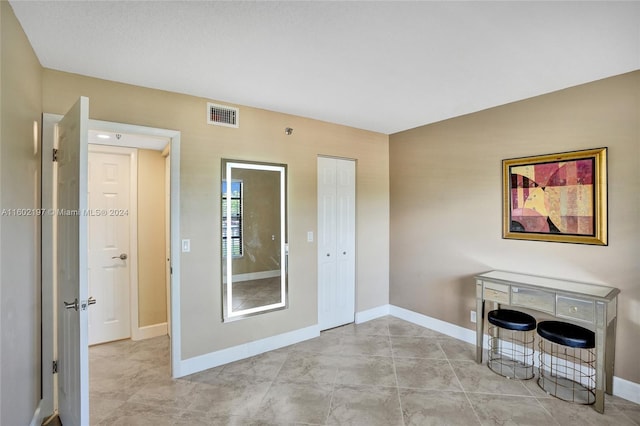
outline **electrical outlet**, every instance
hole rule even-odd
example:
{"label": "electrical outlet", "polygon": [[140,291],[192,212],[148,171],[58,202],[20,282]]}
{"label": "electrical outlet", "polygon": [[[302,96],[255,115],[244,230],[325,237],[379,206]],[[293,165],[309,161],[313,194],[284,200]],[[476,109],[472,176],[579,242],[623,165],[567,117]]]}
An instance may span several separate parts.
{"label": "electrical outlet", "polygon": [[472,311],[474,310],[470,311],[470,320],[472,323],[476,323],[477,319],[476,318],[476,311]]}

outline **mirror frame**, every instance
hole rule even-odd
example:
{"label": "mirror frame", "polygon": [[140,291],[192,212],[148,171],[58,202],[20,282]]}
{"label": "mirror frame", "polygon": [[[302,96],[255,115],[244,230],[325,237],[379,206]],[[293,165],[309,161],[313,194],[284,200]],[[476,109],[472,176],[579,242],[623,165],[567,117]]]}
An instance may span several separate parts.
{"label": "mirror frame", "polygon": [[[233,311],[233,245],[227,241],[226,248],[226,255],[221,252],[221,278],[223,314],[223,322],[228,322],[265,313],[288,308],[288,280],[287,201],[287,165],[261,162],[238,160],[222,159],[221,166],[221,181],[220,188],[224,182],[226,189],[225,193],[226,201],[226,221],[223,222],[222,211],[223,195],[220,196],[220,206],[221,218],[220,222],[226,226],[226,235],[231,237],[231,206],[231,187],[233,180],[233,169],[272,171],[279,172],[280,206],[280,291],[280,301],[276,303],[240,310]],[[222,249],[222,231],[220,237],[220,246]],[[243,184],[243,200],[246,198]]]}

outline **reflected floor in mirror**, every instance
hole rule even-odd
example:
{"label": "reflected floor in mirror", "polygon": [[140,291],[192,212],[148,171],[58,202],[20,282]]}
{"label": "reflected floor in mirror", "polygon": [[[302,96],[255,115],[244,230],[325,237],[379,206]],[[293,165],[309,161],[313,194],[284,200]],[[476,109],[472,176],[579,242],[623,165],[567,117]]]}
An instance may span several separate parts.
{"label": "reflected floor in mirror", "polygon": [[276,277],[236,282],[233,283],[232,303],[234,311],[242,310],[279,303],[281,300],[281,276]]}
{"label": "reflected floor in mirror", "polygon": [[505,379],[475,362],[475,346],[393,317],[384,317],[357,325],[348,325],[324,332],[317,338],[175,380],[169,377],[169,340],[167,336],[134,342],[128,340],[90,347],[90,416],[92,425],[364,425],[498,425],[640,425],[640,406],[620,398],[607,396],[605,414],[599,414],[591,406],[573,405],[549,396],[540,390],[535,380],[521,381]]}

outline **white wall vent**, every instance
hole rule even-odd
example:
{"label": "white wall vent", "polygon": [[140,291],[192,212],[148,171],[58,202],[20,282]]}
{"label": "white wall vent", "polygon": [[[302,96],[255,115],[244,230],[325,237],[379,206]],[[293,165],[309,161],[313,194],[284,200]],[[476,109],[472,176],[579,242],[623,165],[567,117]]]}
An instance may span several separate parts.
{"label": "white wall vent", "polygon": [[239,126],[239,109],[237,108],[211,103],[207,103],[207,123],[210,124],[238,128]]}

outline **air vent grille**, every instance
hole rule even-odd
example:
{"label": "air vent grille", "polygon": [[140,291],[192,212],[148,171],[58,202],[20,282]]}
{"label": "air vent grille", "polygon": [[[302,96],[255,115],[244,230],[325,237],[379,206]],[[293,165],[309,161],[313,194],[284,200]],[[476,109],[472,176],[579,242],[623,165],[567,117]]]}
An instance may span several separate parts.
{"label": "air vent grille", "polygon": [[237,108],[211,103],[207,103],[207,123],[210,124],[237,128],[239,121],[239,109]]}

